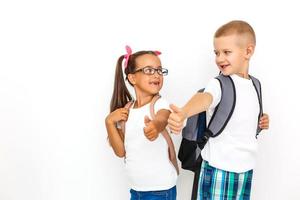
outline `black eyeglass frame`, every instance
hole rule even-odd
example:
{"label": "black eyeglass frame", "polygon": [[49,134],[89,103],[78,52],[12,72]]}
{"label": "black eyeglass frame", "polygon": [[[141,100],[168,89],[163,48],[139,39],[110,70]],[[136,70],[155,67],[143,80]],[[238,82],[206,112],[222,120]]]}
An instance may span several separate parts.
{"label": "black eyeglass frame", "polygon": [[[152,75],[156,72],[160,75],[164,76],[168,75],[168,69],[164,68],[156,68],[149,66],[145,66],[145,67],[138,69],[131,73],[133,73],[133,74],[137,72],[142,72],[147,75]],[[149,69],[152,70],[150,73],[145,70],[148,70]]]}

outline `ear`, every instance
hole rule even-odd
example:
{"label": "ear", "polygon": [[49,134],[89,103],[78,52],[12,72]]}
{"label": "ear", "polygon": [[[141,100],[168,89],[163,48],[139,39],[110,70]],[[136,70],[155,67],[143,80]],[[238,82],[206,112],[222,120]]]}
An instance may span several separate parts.
{"label": "ear", "polygon": [[136,81],[135,79],[135,75],[133,74],[128,74],[127,78],[128,78],[129,83],[132,83],[130,84],[135,85]]}
{"label": "ear", "polygon": [[245,57],[248,61],[250,59],[253,54],[255,49],[255,45],[251,44],[249,44],[246,49],[246,52]]}

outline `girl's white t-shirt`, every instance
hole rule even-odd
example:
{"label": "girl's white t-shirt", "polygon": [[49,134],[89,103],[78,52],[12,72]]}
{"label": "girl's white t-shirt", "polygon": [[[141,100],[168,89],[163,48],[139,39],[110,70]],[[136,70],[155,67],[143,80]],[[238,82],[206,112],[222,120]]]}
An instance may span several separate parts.
{"label": "girl's white t-shirt", "polygon": [[[131,183],[131,188],[138,191],[152,191],[169,189],[176,185],[177,177],[177,173],[174,166],[172,164],[169,159],[168,152],[168,145],[162,134],[159,134],[158,138],[153,141],[148,140],[145,136],[143,130],[145,126],[144,119],[146,115],[151,119],[150,110],[150,103],[138,108],[131,108],[129,112],[129,116],[126,124],[125,139],[124,141],[126,153],[125,164],[127,173]],[[169,109],[169,105],[167,101],[161,98],[156,101],[154,108],[155,112],[156,112],[162,109]]]}
{"label": "girl's white t-shirt", "polygon": [[[227,125],[221,134],[214,138],[211,137],[201,153],[204,160],[208,161],[211,166],[227,171],[239,173],[245,172],[254,168],[256,161],[256,156],[258,149],[256,135],[256,131],[258,122],[259,108],[259,100],[254,86],[251,79],[245,79],[236,75],[231,75],[232,80],[234,81],[236,92],[236,103],[234,111]],[[204,90],[213,96],[213,101],[207,112],[207,124],[209,121],[215,108],[218,104],[222,95],[219,81],[216,79],[212,79]]]}

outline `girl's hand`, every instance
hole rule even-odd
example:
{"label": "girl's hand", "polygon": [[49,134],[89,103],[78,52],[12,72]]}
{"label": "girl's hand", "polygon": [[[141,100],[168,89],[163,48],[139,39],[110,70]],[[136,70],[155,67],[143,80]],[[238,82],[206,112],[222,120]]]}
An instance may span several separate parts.
{"label": "girl's hand", "polygon": [[105,122],[108,124],[115,124],[120,121],[127,121],[129,112],[130,111],[126,108],[121,108],[117,109],[109,114],[106,118]]}
{"label": "girl's hand", "polygon": [[259,123],[259,127],[262,129],[268,129],[269,127],[269,118],[268,114],[264,113],[263,113],[262,117],[260,119]]}
{"label": "girl's hand", "polygon": [[150,139],[148,140],[153,141],[158,137],[159,133],[157,128],[153,120],[150,120],[148,116],[145,116],[144,122],[145,124],[144,133],[147,139]]}

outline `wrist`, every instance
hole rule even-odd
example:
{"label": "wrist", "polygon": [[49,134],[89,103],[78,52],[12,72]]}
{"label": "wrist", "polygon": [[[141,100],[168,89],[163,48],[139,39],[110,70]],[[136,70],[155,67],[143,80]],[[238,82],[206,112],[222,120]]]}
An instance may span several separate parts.
{"label": "wrist", "polygon": [[182,108],[182,121],[185,121],[188,117],[188,113],[185,108]]}
{"label": "wrist", "polygon": [[152,122],[155,128],[158,132],[161,132],[164,128],[163,124],[159,121],[157,120],[152,120]]}
{"label": "wrist", "polygon": [[116,123],[114,122],[108,118],[105,119],[105,124],[109,126],[114,125]]}

